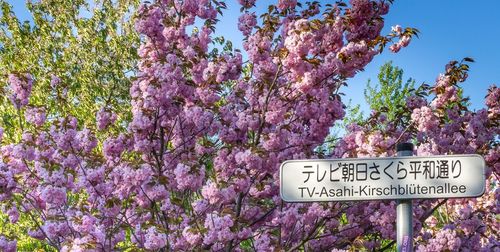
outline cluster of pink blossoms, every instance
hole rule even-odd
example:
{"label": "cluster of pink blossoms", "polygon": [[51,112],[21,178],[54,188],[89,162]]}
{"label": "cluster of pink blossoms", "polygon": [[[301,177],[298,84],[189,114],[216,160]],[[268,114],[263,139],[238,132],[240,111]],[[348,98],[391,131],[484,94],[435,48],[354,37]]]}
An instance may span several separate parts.
{"label": "cluster of pink blossoms", "polygon": [[438,231],[435,237],[430,239],[428,245],[420,245],[416,250],[422,252],[443,251],[457,251],[460,249],[461,241],[457,236],[456,231],[449,229],[443,229]]}
{"label": "cluster of pink blossoms", "polygon": [[28,107],[25,112],[25,117],[26,121],[33,124],[37,126],[40,126],[44,124],[46,119],[46,112],[44,108],[42,107]]}
{"label": "cluster of pink blossoms", "polygon": [[418,131],[422,133],[433,132],[435,128],[439,127],[439,123],[438,118],[430,108],[426,106],[423,106],[419,108],[415,108],[412,113],[411,118],[415,123]]}
{"label": "cluster of pink blossoms", "polygon": [[17,245],[17,241],[11,241],[7,239],[3,236],[0,236],[0,250],[6,252],[15,252],[16,250]]}
{"label": "cluster of pink blossoms", "polygon": [[242,15],[241,15],[238,20],[239,21],[238,25],[238,29],[241,31],[244,36],[247,36],[251,34],[253,27],[255,27],[257,23],[257,21],[255,13],[246,13]]}
{"label": "cluster of pink blossoms", "polygon": [[15,108],[19,109],[27,105],[29,100],[29,97],[31,93],[33,83],[33,79],[31,74],[8,74],[8,81],[10,89],[10,93],[9,97],[12,103],[14,104]]}
{"label": "cluster of pink blossoms", "polygon": [[403,30],[401,26],[397,25],[392,27],[392,31],[398,36],[399,36],[400,40],[396,43],[391,45],[389,48],[391,51],[396,53],[403,48],[408,46],[411,40],[411,37],[406,34],[403,33]]}
{"label": "cluster of pink blossoms", "polygon": [[117,119],[117,115],[103,107],[97,112],[96,117],[97,123],[97,127],[99,130],[103,130],[105,129],[109,126],[113,124],[116,120]]}
{"label": "cluster of pink blossoms", "polygon": [[[252,10],[256,1],[240,0],[244,10],[238,27],[245,35],[244,47],[249,60],[244,65],[242,53],[230,50],[218,51],[213,49],[214,25],[224,4],[210,0],[197,1],[161,0],[139,7],[136,28],[142,37],[137,75],[130,89],[132,118],[125,131],[99,142],[91,130],[71,116],[43,121],[40,111],[25,111],[26,120],[45,127],[26,128],[20,141],[2,145],[0,164],[0,202],[12,222],[16,222],[20,212],[30,212],[34,218],[28,234],[61,251],[117,251],[125,248],[167,251],[214,250],[250,250],[263,251],[304,249],[318,251],[336,248],[348,250],[381,248],[383,239],[394,239],[394,202],[288,204],[279,197],[279,164],[286,160],[325,157],[316,150],[329,134],[329,130],[345,113],[339,91],[345,80],[363,69],[393,37],[412,35],[397,29],[385,37],[380,34],[389,5],[386,1],[352,0],[348,6],[337,4],[320,14],[319,3],[307,3],[300,7],[296,1],[280,0],[278,6],[263,16],[261,25],[257,29]],[[408,101],[413,110],[404,115],[408,126],[387,121],[384,115],[378,114],[374,125],[351,125],[347,134],[335,147],[334,157],[391,156],[398,141],[418,141],[418,154],[479,153],[484,155],[489,165],[498,173],[498,147],[490,148],[498,131],[498,88],[491,88],[486,109],[474,113],[461,107],[458,93],[447,87],[456,83],[456,70],[453,65],[445,75],[451,77],[431,90],[441,102],[429,103],[423,98],[411,97]],[[449,217],[460,221],[453,231],[437,233],[425,223],[437,201],[419,201],[415,208],[415,230],[422,248],[488,248],[496,238],[489,228],[474,230],[479,220],[493,228],[494,214],[498,214],[498,193],[489,191],[479,200],[450,200],[449,204],[467,206],[481,214],[482,219],[474,219],[472,214],[460,213]],[[11,88],[22,91],[12,101],[19,110],[28,104],[31,78],[12,76]],[[114,122],[115,115],[104,109],[97,113],[98,129],[104,129]],[[0,249],[15,250],[16,243],[0,235]],[[492,174],[489,189],[498,184]],[[192,29],[194,25],[203,23],[198,29]],[[53,79],[54,87],[61,80]]]}

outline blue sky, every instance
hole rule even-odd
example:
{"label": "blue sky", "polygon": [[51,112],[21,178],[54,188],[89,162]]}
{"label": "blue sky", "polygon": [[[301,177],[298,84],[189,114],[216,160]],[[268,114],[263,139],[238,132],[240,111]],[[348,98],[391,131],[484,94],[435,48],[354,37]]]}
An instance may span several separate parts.
{"label": "blue sky", "polygon": [[[352,99],[353,104],[361,103],[363,110],[369,113],[363,97],[363,91],[368,79],[375,80],[380,66],[389,61],[404,69],[406,78],[412,77],[419,83],[425,82],[430,84],[434,82],[439,73],[444,72],[444,65],[451,60],[459,60],[465,57],[472,57],[476,62],[471,64],[471,69],[468,80],[463,84],[465,95],[470,96],[473,109],[478,109],[484,106],[484,97],[488,88],[492,84],[500,85],[500,19],[498,13],[500,9],[500,1],[492,0],[485,0],[480,2],[443,0],[439,1],[424,0],[420,1],[396,0],[392,6],[389,14],[385,16],[385,27],[383,33],[388,33],[391,26],[398,24],[404,27],[415,27],[421,31],[420,38],[413,40],[409,47],[402,49],[397,55],[386,50],[382,55],[377,56],[363,71],[348,81],[349,86],[343,90],[347,99]],[[239,14],[239,6],[236,0],[227,0],[228,7],[218,26],[218,32],[233,42],[235,47],[242,48],[241,43],[242,36],[237,28],[237,21]],[[14,4],[14,10],[21,19],[29,19],[24,6],[24,1],[18,0],[8,0]],[[258,4],[256,11],[261,14],[267,4]]]}
{"label": "blue sky", "polygon": [[438,1],[410,1],[396,0],[385,20],[386,25],[384,29],[386,33],[390,30],[390,26],[397,24],[418,28],[421,33],[418,39],[413,40],[411,44],[396,54],[386,51],[367,66],[365,70],[349,81],[349,87],[345,93],[353,98],[353,102],[363,99],[359,97],[368,78],[375,79],[380,66],[391,59],[395,65],[404,69],[406,77],[412,77],[419,83],[433,83],[438,75],[444,71],[445,64],[452,60],[459,60],[465,57],[472,57],[476,62],[471,64],[468,80],[462,84],[465,90],[465,95],[470,96],[473,109],[479,109],[484,107],[484,97],[490,84],[500,84],[500,19],[498,13],[500,9],[500,1],[489,0],[481,1],[454,1],[450,0]]}

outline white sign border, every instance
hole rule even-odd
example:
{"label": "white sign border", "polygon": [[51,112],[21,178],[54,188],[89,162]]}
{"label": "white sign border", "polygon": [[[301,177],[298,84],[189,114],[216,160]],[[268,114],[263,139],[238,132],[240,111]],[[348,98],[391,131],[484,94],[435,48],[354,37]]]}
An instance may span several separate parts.
{"label": "white sign border", "polygon": [[[279,180],[280,190],[280,198],[284,201],[288,203],[301,203],[324,202],[347,202],[352,201],[356,202],[365,201],[392,200],[425,200],[449,198],[474,198],[481,197],[486,191],[486,163],[483,156],[476,154],[461,154],[457,155],[443,155],[421,156],[408,156],[386,157],[374,157],[352,158],[324,159],[309,159],[287,160],[281,163],[280,168]],[[423,198],[417,197],[398,197],[392,198],[392,197],[380,199],[363,199],[341,200],[323,200],[319,201],[314,199],[301,201],[295,200],[288,200],[283,197],[283,181],[282,177],[285,164],[295,162],[319,162],[317,161],[326,162],[330,161],[335,162],[340,162],[371,160],[391,160],[396,159],[400,160],[402,159],[429,158],[443,158],[441,157],[451,158],[458,157],[456,158],[465,157],[479,157],[482,161],[482,176],[483,180],[481,181],[483,190],[478,195],[450,197],[427,197]]]}

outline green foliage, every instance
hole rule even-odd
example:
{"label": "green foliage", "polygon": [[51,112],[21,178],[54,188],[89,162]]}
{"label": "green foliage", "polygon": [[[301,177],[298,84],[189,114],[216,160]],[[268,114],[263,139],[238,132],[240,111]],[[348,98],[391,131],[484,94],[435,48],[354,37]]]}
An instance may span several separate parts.
{"label": "green foliage", "polygon": [[[6,80],[9,73],[29,73],[33,76],[34,82],[30,104],[37,106],[44,106],[47,110],[48,117],[58,115],[72,114],[87,127],[93,128],[95,124],[95,114],[104,105],[123,117],[128,117],[130,77],[135,71],[139,38],[134,29],[134,18],[132,14],[140,0],[122,0],[116,1],[108,0],[88,1],[84,0],[68,1],[58,0],[36,1],[27,1],[26,6],[32,17],[32,21],[22,21],[17,18],[10,4],[4,0],[0,0],[0,72],[4,74],[0,76],[0,126],[5,128],[8,142],[19,136],[22,120],[18,120],[18,113],[10,103],[7,96],[8,84]],[[50,83],[53,74],[61,78],[61,83],[55,88],[51,88]],[[117,118],[122,121],[127,118]]]}
{"label": "green foliage", "polygon": [[349,103],[347,104],[346,111],[346,115],[343,120],[342,123],[345,127],[346,126],[353,123],[361,123],[363,120],[363,112],[362,112],[359,104],[355,104],[355,105],[352,104],[352,100],[349,100]]}
{"label": "green foliage", "polygon": [[[428,93],[428,87],[426,84],[415,89],[415,80],[409,79],[403,83],[403,70],[397,66],[393,66],[391,62],[386,62],[380,69],[378,76],[378,84],[372,85],[369,79],[364,92],[365,101],[369,106],[372,111],[385,114],[387,120],[391,121],[400,120],[402,115],[412,111],[407,111],[406,100],[410,95],[418,95],[422,96]],[[355,124],[362,125],[369,122],[364,116],[359,104],[353,104],[350,99],[345,108],[346,114],[342,121],[337,122],[331,130],[330,135],[326,138],[325,143],[317,148],[316,153],[323,155],[329,155],[336,146],[337,142],[346,131],[348,125]]]}
{"label": "green foliage", "polygon": [[415,84],[415,80],[411,79],[411,78],[403,82],[403,70],[396,66],[392,66],[392,62],[386,62],[380,69],[378,76],[378,81],[379,83],[372,86],[369,79],[364,93],[365,99],[372,111],[384,111],[388,120],[391,121],[395,119],[397,114],[406,109],[406,98],[412,94]]}

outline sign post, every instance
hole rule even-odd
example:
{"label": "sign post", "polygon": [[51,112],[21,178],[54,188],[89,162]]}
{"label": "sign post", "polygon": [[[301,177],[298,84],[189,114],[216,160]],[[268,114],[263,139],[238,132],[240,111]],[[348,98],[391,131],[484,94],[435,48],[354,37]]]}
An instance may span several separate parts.
{"label": "sign post", "polygon": [[351,201],[372,200],[397,200],[397,251],[412,251],[413,247],[412,222],[412,199],[463,198],[480,197],[485,191],[485,161],[481,156],[473,154],[469,155],[412,156],[414,146],[408,142],[397,146],[397,157],[368,158],[325,159],[317,160],[290,160],[282,163],[280,169],[280,197],[287,202]]}
{"label": "sign post", "polygon": [[[397,251],[408,252],[413,251],[413,223],[412,200],[410,199],[397,200],[397,218],[396,222],[397,238]],[[397,145],[397,156],[413,156],[413,144],[409,143],[402,143]]]}

